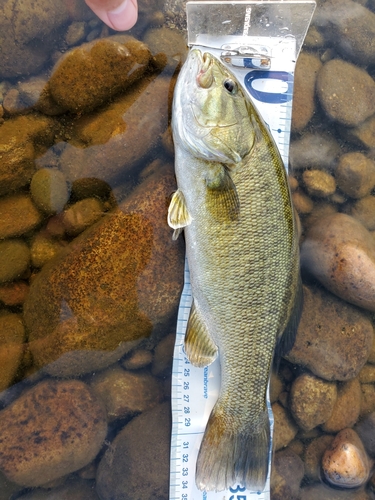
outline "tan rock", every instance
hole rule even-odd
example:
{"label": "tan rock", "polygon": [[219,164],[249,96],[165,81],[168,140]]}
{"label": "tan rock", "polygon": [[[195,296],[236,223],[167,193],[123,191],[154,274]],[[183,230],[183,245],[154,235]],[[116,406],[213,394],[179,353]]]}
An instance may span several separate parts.
{"label": "tan rock", "polygon": [[305,473],[308,478],[315,481],[321,481],[321,462],[323,455],[327,449],[331,444],[335,436],[328,435],[324,435],[314,439],[307,444],[304,456]]}
{"label": "tan rock", "polygon": [[102,202],[96,198],[86,198],[75,203],[65,210],[62,219],[62,223],[67,234],[72,236],[76,236],[92,225],[104,215],[104,207]]}
{"label": "tan rock", "polygon": [[354,198],[360,198],[369,195],[375,184],[375,163],[363,154],[359,152],[352,152],[342,155],[339,159],[338,164],[335,170],[335,177],[338,187],[346,194]]}
{"label": "tan rock", "polygon": [[311,213],[314,207],[314,204],[310,197],[305,194],[302,190],[298,189],[292,193],[292,198],[293,204],[299,215],[305,215]]}
{"label": "tan rock", "polygon": [[375,384],[361,384],[361,400],[360,417],[364,417],[375,411]]}
{"label": "tan rock", "polygon": [[353,217],[360,222],[370,231],[375,230],[375,196],[368,195],[362,198],[354,203],[351,207],[349,213]]}
{"label": "tan rock", "polygon": [[270,400],[271,404],[276,402],[277,401],[280,394],[284,389],[284,385],[283,381],[279,375],[278,373],[273,370],[271,371],[270,386]]}
{"label": "tan rock", "polygon": [[292,451],[292,450],[286,450],[280,451],[275,454],[273,466],[271,470],[271,478],[270,482],[272,499],[277,500],[294,499],[299,498],[300,484],[304,475],[304,466],[301,458]]}
{"label": "tan rock", "polygon": [[306,170],[303,174],[302,178],[305,186],[307,190],[310,195],[323,198],[332,195],[336,189],[336,185],[334,177],[328,173],[322,170],[313,170]]}
{"label": "tan rock", "polygon": [[360,413],[361,399],[361,386],[359,382],[361,375],[359,375],[359,379],[355,378],[344,383],[339,383],[337,387],[337,399],[330,418],[322,425],[322,428],[325,432],[334,433],[346,428],[352,427],[357,421]]}
{"label": "tan rock", "polygon": [[64,174],[57,169],[51,168],[42,168],[35,173],[31,181],[30,190],[32,198],[37,207],[43,212],[49,215],[61,212],[63,209],[69,198],[69,189]]}
{"label": "tan rock", "polygon": [[23,240],[17,239],[7,239],[9,240],[0,241],[0,283],[2,283],[15,280],[19,278],[28,271],[30,262],[30,250],[27,244]]}
{"label": "tan rock", "polygon": [[293,440],[296,435],[298,431],[298,427],[290,415],[289,412],[278,403],[273,403],[272,408],[274,419],[274,426],[273,447],[274,451],[278,451],[279,449],[284,448]]}
{"label": "tan rock", "polygon": [[25,486],[39,486],[81,468],[93,460],[99,451],[105,438],[107,430],[106,415],[102,405],[85,383],[75,380],[65,381],[45,380],[23,393],[17,400],[0,412],[0,468],[10,480]]}
{"label": "tan rock", "polygon": [[37,227],[42,221],[42,216],[33,203],[30,197],[25,194],[16,194],[0,199],[0,239],[5,238],[9,238],[22,235],[27,232]]}
{"label": "tan rock", "polygon": [[375,366],[371,364],[366,364],[362,369],[359,374],[359,381],[363,384],[374,383],[375,381]]}
{"label": "tan rock", "polygon": [[23,325],[21,316],[17,314],[5,314],[0,317],[0,364],[1,368],[0,375],[0,392],[8,388],[12,382],[16,374],[22,359],[22,357],[24,350],[24,343],[26,339],[25,330]]}

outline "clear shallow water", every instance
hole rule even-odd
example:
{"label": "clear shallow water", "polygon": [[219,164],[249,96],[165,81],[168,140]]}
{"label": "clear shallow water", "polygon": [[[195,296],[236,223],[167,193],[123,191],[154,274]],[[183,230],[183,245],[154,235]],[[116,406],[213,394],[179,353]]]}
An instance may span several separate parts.
{"label": "clear shallow water", "polygon": [[[184,53],[183,11],[178,4],[140,4],[140,22],[129,34],[137,40],[117,37],[80,4],[51,5],[47,0],[37,6],[29,3],[16,10],[11,2],[3,2],[0,26],[1,40],[0,89],[2,121],[0,128],[0,302],[1,415],[0,422],[0,498],[97,498],[168,499],[169,475],[169,404],[172,354],[176,315],[183,276],[183,247],[172,241],[165,215],[169,197],[174,188],[173,157],[168,121],[174,80]],[[323,484],[320,458],[340,431],[354,427],[367,446],[372,432],[371,420],[364,419],[375,410],[371,312],[373,245],[370,232],[375,229],[372,191],[375,184],[372,159],[373,72],[371,47],[373,6],[341,1],[335,8],[319,5],[296,73],[291,160],[293,198],[301,219],[305,291],[305,307],[295,348],[281,364],[271,392],[276,422],[275,478],[271,486],[272,498],[371,498],[371,482],[362,490],[334,490]],[[325,270],[322,248],[332,251],[323,230],[328,227],[339,238],[334,255],[340,255],[342,273],[334,276],[337,284],[345,271],[341,258],[350,263],[370,260],[363,272],[370,284],[357,277],[350,297],[344,285],[333,290],[331,274]],[[354,476],[368,479],[370,464],[365,456],[361,470],[353,452]],[[348,221],[319,222],[335,212],[349,214]],[[353,435],[343,435],[342,441],[360,448]]]}

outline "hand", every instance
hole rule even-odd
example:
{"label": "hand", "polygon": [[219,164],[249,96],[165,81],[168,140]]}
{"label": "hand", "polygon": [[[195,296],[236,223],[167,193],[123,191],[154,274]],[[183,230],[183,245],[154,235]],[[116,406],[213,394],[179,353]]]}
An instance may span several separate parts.
{"label": "hand", "polygon": [[137,0],[85,0],[87,4],[100,19],[111,28],[120,31],[127,30],[133,27],[137,20],[138,14],[138,9]]}

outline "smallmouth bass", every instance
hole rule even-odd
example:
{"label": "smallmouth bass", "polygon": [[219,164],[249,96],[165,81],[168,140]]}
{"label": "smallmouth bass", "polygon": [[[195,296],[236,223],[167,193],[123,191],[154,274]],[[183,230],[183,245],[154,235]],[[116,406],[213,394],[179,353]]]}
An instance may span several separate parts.
{"label": "smallmouth bass", "polygon": [[221,372],[221,387],[218,399],[210,415],[200,448],[196,468],[196,484],[199,489],[221,491],[239,482],[249,490],[263,490],[267,476],[270,446],[270,426],[266,403],[266,393],[276,345],[283,351],[290,350],[301,309],[301,284],[299,272],[299,252],[296,221],[285,171],[278,149],[262,119],[231,73],[213,55],[194,49],[190,53],[179,75],[174,94],[172,124],[175,152],[175,169],[178,187],[172,198],[168,213],[168,223],[174,230],[174,239],[184,230],[193,301],[185,338],[185,351],[192,365],[204,367],[220,356]]}

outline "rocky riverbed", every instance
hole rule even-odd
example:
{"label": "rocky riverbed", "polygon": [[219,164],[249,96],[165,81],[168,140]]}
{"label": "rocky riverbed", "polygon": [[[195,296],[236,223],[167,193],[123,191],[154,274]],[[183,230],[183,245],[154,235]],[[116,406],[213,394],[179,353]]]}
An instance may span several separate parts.
{"label": "rocky riverbed", "polygon": [[[181,238],[173,242],[166,221],[168,199],[175,188],[172,139],[168,128],[174,81],[186,55],[184,2],[140,0],[140,20],[129,33],[112,33],[81,2],[23,1],[16,9],[12,0],[5,0],[0,8],[0,385],[0,500],[127,500],[167,500],[169,495],[170,395],[172,357],[177,309],[182,287],[184,256]],[[375,347],[372,342],[375,306],[375,43],[375,1],[320,0],[297,65],[290,154],[290,183],[293,199],[301,221],[301,263],[304,286],[304,306],[295,344],[272,377],[271,400],[275,419],[274,454],[271,482],[271,500],[375,499]]]}

